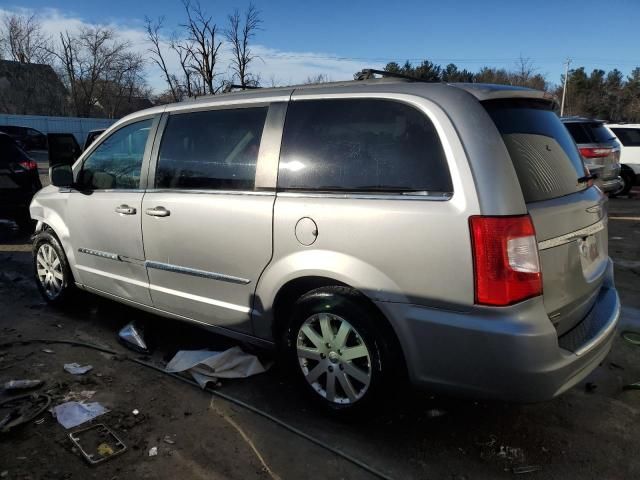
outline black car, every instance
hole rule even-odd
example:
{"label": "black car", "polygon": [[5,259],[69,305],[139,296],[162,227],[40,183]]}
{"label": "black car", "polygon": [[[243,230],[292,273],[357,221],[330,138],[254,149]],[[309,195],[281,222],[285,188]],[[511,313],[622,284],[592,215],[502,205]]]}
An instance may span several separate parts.
{"label": "black car", "polygon": [[45,134],[33,128],[27,127],[8,125],[0,125],[0,132],[3,132],[10,136],[25,150],[47,150],[47,138]]}
{"label": "black car", "polygon": [[29,212],[29,206],[33,196],[42,186],[40,181],[37,163],[26,154],[10,136],[0,133],[0,218],[8,218],[14,220],[22,231],[29,231],[34,227]]}

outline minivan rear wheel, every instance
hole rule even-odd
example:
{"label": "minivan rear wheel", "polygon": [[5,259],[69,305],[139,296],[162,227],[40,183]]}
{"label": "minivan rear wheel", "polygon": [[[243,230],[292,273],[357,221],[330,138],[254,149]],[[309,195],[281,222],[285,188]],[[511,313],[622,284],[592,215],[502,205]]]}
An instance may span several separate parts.
{"label": "minivan rear wheel", "polygon": [[382,328],[380,316],[357,292],[345,287],[324,287],[309,292],[298,299],[294,306],[287,334],[289,362],[302,387],[316,403],[332,412],[362,411],[388,392],[387,387],[395,358]]}
{"label": "minivan rear wheel", "polygon": [[38,289],[45,300],[50,304],[60,306],[64,304],[71,295],[74,289],[74,283],[65,253],[58,239],[47,228],[35,235],[33,242],[33,265],[35,278]]}

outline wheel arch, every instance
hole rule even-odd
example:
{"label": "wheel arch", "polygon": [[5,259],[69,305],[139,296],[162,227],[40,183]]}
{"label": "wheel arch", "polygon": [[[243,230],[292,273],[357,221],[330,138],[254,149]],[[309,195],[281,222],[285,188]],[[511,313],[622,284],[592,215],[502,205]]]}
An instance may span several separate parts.
{"label": "wheel arch", "polygon": [[407,371],[406,359],[398,333],[391,322],[380,308],[376,305],[375,301],[364,292],[344,282],[328,276],[319,276],[311,275],[293,278],[280,287],[275,296],[271,310],[271,334],[278,348],[284,347],[286,332],[292,309],[296,300],[307,293],[322,287],[338,286],[347,288],[356,293],[369,309],[374,313],[373,317],[387,334],[387,339],[391,341],[391,347],[395,350],[405,372]]}

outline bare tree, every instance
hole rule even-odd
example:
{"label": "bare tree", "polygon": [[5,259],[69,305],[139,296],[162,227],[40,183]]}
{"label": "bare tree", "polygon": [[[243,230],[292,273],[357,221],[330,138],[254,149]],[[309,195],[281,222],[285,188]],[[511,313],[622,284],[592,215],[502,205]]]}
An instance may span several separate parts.
{"label": "bare tree", "polygon": [[319,74],[307,77],[307,79],[302,83],[307,84],[311,84],[326,83],[331,81],[331,80],[327,74],[323,74],[321,73]]}
{"label": "bare tree", "polygon": [[206,14],[202,9],[199,1],[183,0],[183,4],[187,15],[187,22],[184,26],[188,33],[188,40],[181,43],[179,47],[185,55],[183,66],[185,71],[186,63],[190,61],[190,68],[198,73],[202,84],[200,89],[203,93],[214,94],[220,90],[215,85],[215,79],[217,75],[215,71],[219,51],[222,43],[218,35],[218,28],[212,17]]}
{"label": "bare tree", "polygon": [[262,23],[259,10],[251,3],[242,16],[237,8],[232,15],[228,16],[228,26],[225,32],[225,36],[231,47],[232,54],[231,69],[238,82],[242,87],[251,86],[257,86],[258,82],[256,78],[250,74],[248,70],[251,63],[256,57],[252,52],[250,48],[250,41],[261,27]]}
{"label": "bare tree", "polygon": [[145,17],[145,24],[148,41],[152,44],[149,50],[153,62],[159,67],[163,74],[173,101],[176,102],[180,100],[177,83],[175,75],[170,73],[163,54],[162,41],[160,34],[164,21],[164,17],[160,17],[157,22],[153,23],[149,17]]}
{"label": "bare tree", "polygon": [[22,63],[31,63],[46,64],[51,60],[50,47],[50,39],[42,30],[41,24],[35,14],[29,15],[14,14],[5,14],[3,21],[1,38],[5,39],[0,45],[5,50],[10,59]]}
{"label": "bare tree", "polygon": [[[106,110],[103,104],[114,103],[113,95],[122,97],[124,91],[132,91],[144,85],[143,71],[144,60],[141,56],[132,53],[128,42],[119,40],[112,29],[98,26],[82,28],[77,34],[70,34],[68,31],[60,34],[60,47],[51,51],[59,61],[61,75],[69,91],[74,112],[79,116],[90,116],[97,107]],[[114,112],[113,107],[109,113]]]}
{"label": "bare tree", "polygon": [[537,69],[535,68],[531,59],[527,57],[523,57],[521,53],[515,63],[515,71],[513,77],[513,83],[517,85],[523,86],[527,86],[532,78],[535,74]]}

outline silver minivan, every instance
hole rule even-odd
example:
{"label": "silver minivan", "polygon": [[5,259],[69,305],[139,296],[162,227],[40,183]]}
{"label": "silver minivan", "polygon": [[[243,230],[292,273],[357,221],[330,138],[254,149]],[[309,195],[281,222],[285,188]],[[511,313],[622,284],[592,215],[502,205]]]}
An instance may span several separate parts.
{"label": "silver minivan", "polygon": [[394,391],[403,379],[434,392],[527,402],[550,399],[579,382],[604,359],[611,347],[620,309],[608,251],[605,196],[590,180],[574,142],[553,110],[553,99],[540,91],[495,85],[427,83],[400,79],[375,79],[232,93],[149,109],[126,117],[105,131],[72,166],[57,165],[50,172],[52,184],[39,192],[31,203],[31,216],[38,222],[33,244],[35,277],[45,300],[57,305],[68,301],[75,287],[160,315],[196,323],[237,339],[280,349],[309,395],[331,410],[356,410]]}

